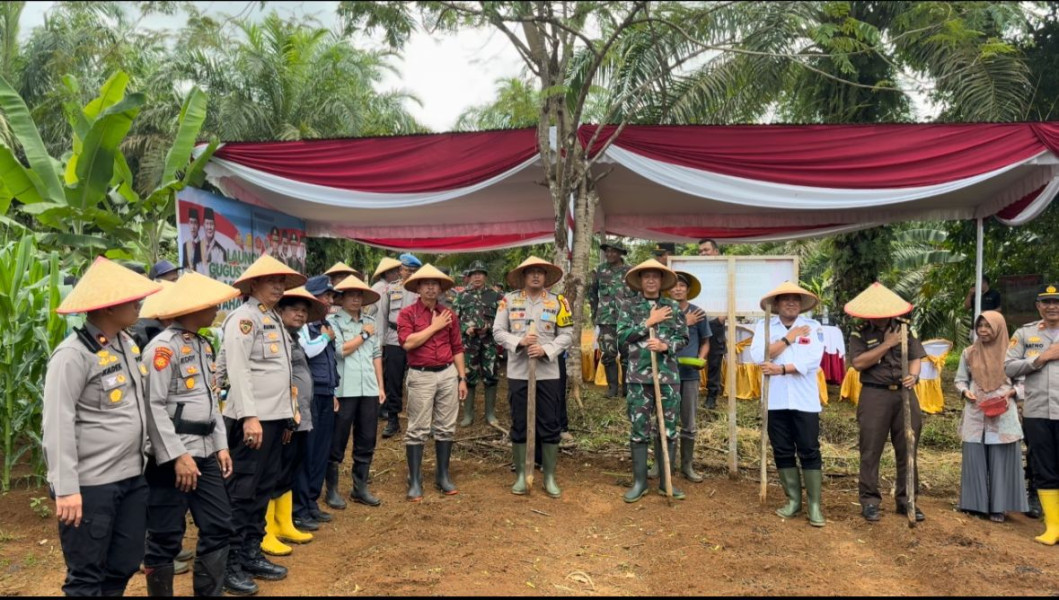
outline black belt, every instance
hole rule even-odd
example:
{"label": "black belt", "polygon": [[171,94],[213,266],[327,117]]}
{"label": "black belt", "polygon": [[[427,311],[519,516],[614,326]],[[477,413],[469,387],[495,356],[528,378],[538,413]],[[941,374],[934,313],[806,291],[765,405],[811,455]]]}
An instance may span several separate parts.
{"label": "black belt", "polygon": [[420,371],[431,372],[439,372],[444,370],[450,367],[453,363],[449,363],[439,366],[409,366],[409,369]]}
{"label": "black belt", "polygon": [[186,434],[202,436],[206,436],[211,435],[214,429],[214,423],[209,421],[193,421],[182,420],[178,421],[174,421],[175,432],[179,434]]}
{"label": "black belt", "polygon": [[861,380],[861,385],[864,387],[894,391],[900,390],[902,386],[900,383],[888,384],[880,384],[862,381]]}

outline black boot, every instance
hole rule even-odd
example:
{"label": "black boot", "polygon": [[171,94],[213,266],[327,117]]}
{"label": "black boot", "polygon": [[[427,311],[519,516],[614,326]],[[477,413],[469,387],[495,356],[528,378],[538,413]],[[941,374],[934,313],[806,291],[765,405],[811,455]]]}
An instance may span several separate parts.
{"label": "black boot", "polygon": [[166,565],[155,567],[149,567],[145,568],[147,591],[148,596],[173,597],[173,588],[174,568],[172,563]]}
{"label": "black boot", "polygon": [[611,398],[618,396],[618,388],[619,384],[618,379],[618,367],[616,363],[612,364],[603,364],[608,387],[607,388],[606,397]]}
{"label": "black boot", "polygon": [[338,490],[339,484],[339,462],[329,461],[325,477],[325,502],[330,508],[342,510],[346,508],[346,503],[342,498]]}
{"label": "black boot", "polygon": [[366,463],[354,463],[353,474],[353,487],[350,496],[353,501],[370,506],[375,507],[381,505],[381,500],[371,494],[368,487],[367,480],[370,469],[370,464]]}
{"label": "black boot", "polygon": [[223,590],[230,594],[240,596],[246,596],[255,594],[260,590],[248,573],[243,570],[241,553],[229,548],[224,577]]}
{"label": "black boot", "polygon": [[632,442],[630,445],[634,480],[633,485],[625,494],[623,498],[625,502],[629,503],[636,502],[646,494],[648,490],[647,475],[647,464],[648,444],[643,442]]}
{"label": "black boot", "polygon": [[406,445],[406,457],[409,470],[407,500],[414,502],[422,501],[423,493],[421,482],[421,470],[423,451],[423,445]]}
{"label": "black boot", "polygon": [[436,475],[435,484],[438,490],[447,495],[454,495],[458,493],[458,489],[450,479],[449,470],[449,465],[453,441],[435,441],[436,457]]}
{"label": "black boot", "polygon": [[393,412],[388,419],[387,424],[382,433],[382,438],[390,438],[400,432],[399,420],[397,414]]}
{"label": "black boot", "polygon": [[311,532],[318,531],[320,527],[319,523],[314,519],[310,517],[303,517],[296,516],[292,517],[293,524],[298,530]]}
{"label": "black boot", "polygon": [[251,546],[244,548],[243,570],[253,578],[272,581],[284,579],[287,575],[289,569],[271,562],[264,556],[260,548],[260,539],[254,539]]}
{"label": "black boot", "polygon": [[324,523],[332,521],[332,516],[328,513],[322,510],[314,503],[309,507],[308,511],[313,520],[319,523]]}
{"label": "black boot", "polygon": [[1041,519],[1043,512],[1039,497],[1036,490],[1031,488],[1028,492],[1028,500],[1029,510],[1023,514],[1034,519]]}
{"label": "black boot", "polygon": [[217,597],[221,595],[225,574],[225,568],[229,550],[227,546],[207,554],[195,557],[193,572],[193,588],[195,596]]}

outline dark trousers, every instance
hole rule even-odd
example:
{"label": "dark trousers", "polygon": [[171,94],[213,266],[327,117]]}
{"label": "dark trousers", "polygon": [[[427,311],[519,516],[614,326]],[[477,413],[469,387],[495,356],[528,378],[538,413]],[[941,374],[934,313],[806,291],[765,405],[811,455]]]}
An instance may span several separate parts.
{"label": "dark trousers", "polygon": [[1035,489],[1040,490],[1054,490],[1059,489],[1059,420],[1036,418],[1023,418],[1023,427],[1030,450],[1030,457]]}
{"label": "dark trousers", "polygon": [[315,505],[320,495],[330,455],[335,416],[333,404],[333,394],[314,394],[311,405],[313,429],[307,433],[304,459],[301,467],[296,474],[294,485],[294,514],[301,518],[309,517],[309,508]]}
{"label": "dark trousers", "polygon": [[83,518],[79,526],[65,525],[60,522],[58,526],[60,542],[67,568],[63,592],[69,596],[122,596],[129,580],[138,570],[144,555],[144,539],[146,530],[148,489],[145,479],[140,475],[117,482],[94,486],[80,486]]}
{"label": "dark trousers", "polygon": [[280,450],[280,469],[275,487],[271,495],[271,499],[276,499],[288,492],[293,490],[296,475],[304,461],[306,445],[307,431],[294,431],[288,444],[283,444]]}
{"label": "dark trousers", "polygon": [[[1024,438],[1024,442],[1026,445],[1026,449],[1024,473],[1024,477],[1027,484],[1027,490],[1031,495],[1035,494],[1037,490],[1033,467],[1033,456],[1032,449],[1029,445],[1028,440]],[[1023,427],[1025,436],[1030,435],[1025,432],[1025,426]]]}
{"label": "dark trousers", "polygon": [[384,345],[382,350],[383,378],[386,396],[386,400],[382,408],[383,412],[392,420],[396,420],[398,415],[403,409],[403,385],[407,368],[406,351],[399,346]]}
{"label": "dark trousers", "polygon": [[[898,507],[907,504],[907,463],[910,452],[914,461],[922,424],[922,419],[918,399],[914,392],[910,391],[911,420],[914,433],[915,444],[912,450],[908,448],[904,424],[902,392],[863,387],[857,409],[857,418],[860,430],[859,439],[860,463],[859,488],[860,504],[865,505],[880,505],[881,495],[878,488],[879,474],[879,464],[885,443],[889,437],[894,449],[896,464],[896,500]],[[919,489],[918,463],[914,475],[917,494]]]}
{"label": "dark trousers", "polygon": [[821,470],[822,464],[819,442],[819,413],[790,410],[768,410],[768,433],[777,469],[795,468],[800,461],[802,470]]}
{"label": "dark trousers", "polygon": [[230,546],[230,553],[241,552],[244,556],[256,550],[264,536],[264,523],[268,505],[280,474],[282,447],[282,436],[286,426],[286,420],[260,421],[263,432],[261,447],[255,451],[244,444],[243,420],[235,420],[225,417],[228,434],[228,442],[233,465],[233,473],[226,481],[231,506],[233,531]]}
{"label": "dark trousers", "polygon": [[716,399],[719,395],[721,391],[722,381],[721,382],[722,365],[725,359],[725,354],[722,352],[713,352],[711,346],[711,350],[707,355],[707,399]]}
{"label": "dark trousers", "polygon": [[[559,379],[553,380],[540,380],[536,382],[536,395],[535,424],[537,439],[541,444],[559,444],[561,431],[560,415],[561,391],[559,387]],[[527,442],[527,420],[528,380],[509,379],[509,400],[512,424],[509,437],[513,443],[522,444]]]}
{"label": "dark trousers", "polygon": [[186,527],[185,513],[190,510],[198,531],[196,554],[200,556],[228,547],[232,532],[230,504],[221,471],[215,455],[205,458],[196,458],[195,462],[200,472],[195,489],[189,492],[182,492],[176,487],[175,460],[158,466],[153,457],[149,459],[145,474],[149,489],[147,508],[147,536],[144,563],[145,567],[157,567],[171,564],[180,551]]}
{"label": "dark trousers", "polygon": [[[560,431],[565,432],[569,431],[569,425],[567,407],[568,394],[567,391],[567,353],[563,352],[558,358],[559,364],[560,408],[559,406]],[[539,443],[538,445],[534,447],[539,447]]]}
{"label": "dark trousers", "polygon": [[334,430],[330,452],[330,461],[342,463],[351,433],[353,438],[352,458],[354,464],[371,464],[377,440],[377,423],[379,407],[379,399],[376,395],[366,397],[339,397],[339,412],[335,415]]}

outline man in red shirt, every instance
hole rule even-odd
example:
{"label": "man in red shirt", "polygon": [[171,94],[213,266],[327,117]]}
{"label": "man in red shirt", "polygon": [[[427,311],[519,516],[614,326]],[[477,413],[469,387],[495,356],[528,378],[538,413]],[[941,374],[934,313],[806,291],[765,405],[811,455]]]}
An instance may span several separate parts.
{"label": "man in red shirt", "polygon": [[438,303],[438,298],[454,285],[454,281],[432,265],[426,264],[404,281],[405,289],[419,295],[415,303],[402,309],[397,316],[398,341],[407,354],[407,430],[405,435],[406,453],[409,470],[407,499],[414,502],[422,501],[421,468],[424,442],[433,430],[436,453],[436,486],[445,496],[459,493],[449,476],[448,469],[459,404],[467,395],[464,353],[458,319],[450,309]]}

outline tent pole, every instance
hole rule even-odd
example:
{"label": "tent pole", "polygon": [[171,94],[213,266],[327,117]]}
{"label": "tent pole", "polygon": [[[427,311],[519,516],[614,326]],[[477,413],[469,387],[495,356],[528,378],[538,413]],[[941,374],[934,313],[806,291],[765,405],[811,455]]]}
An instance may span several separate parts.
{"label": "tent pole", "polygon": [[971,324],[972,334],[972,339],[976,337],[974,324],[981,312],[984,251],[984,219],[978,216],[977,221],[976,246],[976,269],[975,282],[976,280],[975,294],[974,317]]}

